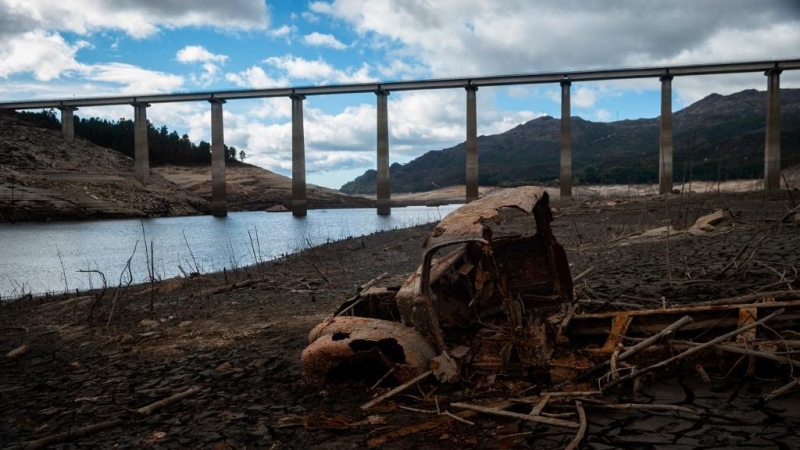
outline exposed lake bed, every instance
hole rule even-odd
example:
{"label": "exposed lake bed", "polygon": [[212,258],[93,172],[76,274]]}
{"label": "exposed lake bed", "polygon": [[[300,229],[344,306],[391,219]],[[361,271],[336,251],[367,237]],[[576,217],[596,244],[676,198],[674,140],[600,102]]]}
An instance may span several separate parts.
{"label": "exposed lake bed", "polygon": [[[126,417],[125,425],[71,441],[80,446],[158,447],[205,446],[299,448],[363,448],[369,439],[391,429],[428,421],[436,416],[398,408],[403,406],[436,411],[434,401],[401,396],[377,411],[361,412],[358,407],[374,396],[367,385],[351,384],[323,390],[305,384],[299,357],[309,330],[355,292],[356,287],[388,271],[382,285],[397,286],[419,265],[421,244],[432,224],[329,243],[262,265],[159,283],[153,292],[148,285],[133,285],[111,308],[116,289],[110,289],[92,311],[96,295],[36,304],[32,301],[7,304],[0,311],[0,354],[26,344],[31,348],[22,358],[0,361],[0,384],[5,401],[0,413],[0,441],[12,445],[107,420],[198,385],[202,389],[195,395],[148,418]],[[669,305],[748,293],[781,280],[778,273],[800,265],[798,223],[777,223],[790,203],[786,195],[757,193],[698,197],[683,203],[679,197],[556,204],[554,231],[567,252],[573,276],[594,265],[597,269],[578,286],[592,298],[625,298],[629,303],[664,298]],[[750,381],[712,372],[712,385],[702,383],[692,367],[676,367],[673,375],[629,398],[632,403],[658,402],[720,409],[749,421],[747,426],[719,423],[703,418],[643,411],[588,412],[588,442],[613,447],[680,445],[687,447],[763,446],[788,449],[798,445],[793,431],[799,424],[796,391],[763,407],[756,404],[760,395],[783,383],[767,372]],[[513,443],[515,447],[564,448],[575,433],[548,427],[519,427],[517,423],[477,415],[474,427],[454,420],[443,420],[437,427],[387,442],[386,448],[438,448],[489,447]],[[676,225],[725,206],[737,214],[731,222],[703,235],[673,235],[667,239],[625,240],[636,233],[663,226],[667,216]],[[452,409],[442,401],[477,395],[501,396],[507,380],[499,376],[494,386],[442,385],[437,392],[441,407]],[[754,243],[763,236],[753,263],[729,276],[713,279],[748,243]],[[426,383],[422,393],[408,391],[421,399],[434,383]]]}

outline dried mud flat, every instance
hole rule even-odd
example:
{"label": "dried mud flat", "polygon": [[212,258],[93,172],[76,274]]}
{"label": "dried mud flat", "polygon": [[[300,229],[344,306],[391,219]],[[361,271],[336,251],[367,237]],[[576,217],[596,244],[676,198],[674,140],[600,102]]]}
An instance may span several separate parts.
{"label": "dried mud flat", "polygon": [[[422,242],[432,225],[339,241],[280,260],[233,272],[160,282],[152,292],[147,285],[131,286],[126,292],[110,286],[89,316],[95,296],[20,301],[0,308],[0,355],[26,344],[30,349],[17,358],[0,360],[0,447],[11,448],[94,424],[116,421],[105,430],[83,436],[64,437],[56,446],[67,448],[361,448],[371,445],[383,448],[566,448],[576,431],[522,421],[475,414],[466,417],[470,424],[434,414],[437,408],[462,413],[449,403],[503,400],[548,388],[534,379],[498,375],[492,382],[467,380],[439,387],[429,380],[365,412],[358,407],[386,389],[370,390],[373,379],[318,388],[304,383],[300,358],[309,330],[355,293],[356,287],[387,271],[383,286],[399,285],[419,264]],[[554,233],[567,252],[574,276],[593,266],[595,270],[576,285],[586,311],[621,302],[648,307],[669,306],[764,291],[799,289],[797,270],[800,265],[800,225],[791,217],[779,223],[793,203],[786,192],[743,194],[696,193],[689,197],[587,200],[555,203]],[[743,378],[744,367],[716,372],[713,361],[707,361],[710,383],[704,382],[691,364],[675,364],[652,379],[635,395],[625,389],[606,396],[612,401],[677,405],[719,413],[714,417],[641,409],[605,411],[586,406],[589,426],[580,448],[800,448],[796,430],[800,423],[800,387],[763,405],[760,397],[787,382],[788,370],[771,365],[760,366],[753,377]],[[706,232],[684,233],[680,229],[718,208],[728,208],[734,216]],[[146,415],[133,411],[196,386],[200,391]],[[676,227],[667,234],[641,232],[665,226],[669,221]],[[403,437],[391,434],[417,424],[426,424]],[[120,274],[106,274],[109,280],[117,280]]]}

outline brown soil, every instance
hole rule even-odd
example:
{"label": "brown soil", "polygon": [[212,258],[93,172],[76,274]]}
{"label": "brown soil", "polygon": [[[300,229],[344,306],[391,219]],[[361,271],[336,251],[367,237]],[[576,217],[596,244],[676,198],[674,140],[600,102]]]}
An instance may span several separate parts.
{"label": "brown soil", "polygon": [[[0,118],[0,222],[154,217],[210,214],[211,182],[211,166],[172,167],[152,167],[150,181],[146,186],[135,180],[133,160],[117,152],[97,146],[81,138],[69,142],[62,139],[60,132],[33,126],[18,114],[1,113]],[[229,164],[226,170],[227,197],[230,211],[263,210],[275,204],[291,205],[291,179],[248,164]],[[374,206],[374,200],[352,197],[335,190],[308,184],[307,193],[310,208],[362,207]]]}
{"label": "brown soil", "polygon": [[0,114],[0,221],[86,220],[100,218],[145,217],[202,214],[210,211],[209,203],[154,173],[148,186],[144,186],[134,179],[133,161],[121,154],[95,145],[81,139],[68,142],[63,140],[59,132],[31,126],[15,114]]}
{"label": "brown soil", "polygon": [[[526,388],[530,395],[548,387],[535,379],[513,379],[500,374],[493,383],[462,382],[438,387],[435,395],[422,399],[435,386],[430,380],[367,413],[358,408],[376,394],[358,379],[321,388],[304,383],[299,357],[309,330],[355,293],[355,288],[385,271],[391,275],[380,284],[398,286],[419,263],[421,244],[432,224],[332,243],[281,260],[228,273],[161,281],[153,292],[148,285],[134,286],[123,293],[109,287],[88,319],[94,297],[22,300],[0,308],[0,355],[27,343],[31,350],[14,360],[0,360],[0,442],[3,448],[114,418],[124,418],[124,424],[87,437],[68,439],[66,448],[365,448],[369,439],[396,428],[431,420],[435,414],[399,409],[401,405],[435,412],[437,395],[440,408],[458,412],[449,402],[503,399]],[[775,221],[792,205],[786,193],[758,193],[707,195],[555,203],[554,233],[567,250],[574,275],[593,265],[597,270],[577,286],[582,298],[645,304],[679,304],[751,292],[786,278],[778,289],[799,288],[796,269],[800,266],[800,223]],[[720,410],[741,420],[737,422],[666,413],[635,411],[589,412],[589,427],[582,448],[800,448],[794,429],[800,426],[799,389],[761,406],[759,396],[786,382],[772,365],[757,372],[757,378],[741,379],[741,371],[716,372],[710,363],[711,385],[703,384],[692,367],[677,365],[662,373],[635,397],[622,392],[607,399],[648,403],[664,403]],[[385,448],[565,448],[575,431],[477,415],[470,418],[474,425],[444,419],[437,427],[385,442]],[[722,206],[736,215],[710,232],[632,239],[634,235],[671,222],[677,229]],[[146,418],[129,412],[191,387],[200,386],[201,392]],[[744,246],[761,241],[746,263],[719,275]],[[247,281],[244,286],[210,293],[219,287]]]}
{"label": "brown soil", "polygon": [[[291,179],[252,165],[239,163],[226,165],[226,191],[229,211],[249,211],[264,210],[275,205],[291,206]],[[162,166],[152,170],[166,179],[208,201],[211,201],[211,168],[207,166]],[[307,184],[307,195],[310,208],[337,208],[374,207],[376,201],[356,196],[350,196],[336,190],[314,185]]]}

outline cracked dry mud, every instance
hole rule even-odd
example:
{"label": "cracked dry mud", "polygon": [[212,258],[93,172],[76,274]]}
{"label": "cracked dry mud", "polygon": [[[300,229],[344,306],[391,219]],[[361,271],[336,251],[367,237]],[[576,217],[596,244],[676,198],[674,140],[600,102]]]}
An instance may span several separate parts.
{"label": "cracked dry mud", "polygon": [[[322,389],[305,384],[299,357],[311,329],[353,293],[356,287],[388,270],[384,285],[399,285],[419,264],[421,243],[433,224],[341,241],[246,270],[162,282],[152,296],[156,310],[149,312],[149,285],[134,286],[118,300],[109,322],[111,288],[94,312],[94,325],[87,323],[90,299],[28,299],[0,308],[0,355],[27,343],[31,349],[18,359],[0,359],[0,447],[4,448],[118,417],[126,420],[123,425],[56,445],[65,448],[365,448],[370,439],[394,429],[434,419],[435,415],[405,410],[398,406],[436,411],[434,396],[445,409],[450,402],[502,399],[523,389],[548,389],[533,379],[513,379],[500,374],[493,383],[442,385],[427,401],[419,400],[435,386],[430,380],[365,413],[358,408],[374,396],[369,382],[342,382]],[[607,199],[555,203],[554,233],[567,252],[574,276],[592,265],[597,269],[576,286],[583,297],[603,301],[618,299],[651,307],[656,303],[681,304],[745,294],[778,281],[781,273],[792,279],[800,262],[800,224],[775,222],[791,203],[786,192],[721,195],[698,192],[690,197],[630,199],[610,204]],[[656,374],[635,397],[626,390],[607,396],[607,401],[683,405],[722,411],[735,420],[705,418],[669,412],[650,413],[637,410],[604,411],[587,408],[588,430],[581,449],[799,448],[800,388],[762,405],[761,396],[786,382],[787,372],[770,365],[760,366],[753,378],[744,379],[742,366],[728,374],[729,366],[718,370],[709,362],[710,385],[703,382],[691,366],[678,364]],[[381,448],[565,448],[575,431],[474,414],[472,425],[445,419],[436,427],[385,442]],[[626,236],[664,225],[668,216],[677,227],[723,206],[736,214],[735,219],[704,235],[628,242]],[[128,413],[192,386],[200,386],[201,392],[142,419]],[[749,264],[716,277],[745,245],[763,238]],[[213,289],[249,278],[257,281],[245,287],[209,294]]]}

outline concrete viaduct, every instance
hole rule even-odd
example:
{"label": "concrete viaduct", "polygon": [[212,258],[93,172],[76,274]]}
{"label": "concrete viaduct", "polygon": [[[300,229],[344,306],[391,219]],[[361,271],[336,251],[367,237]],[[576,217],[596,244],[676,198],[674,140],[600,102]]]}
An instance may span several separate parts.
{"label": "concrete viaduct", "polygon": [[169,94],[5,102],[0,104],[0,109],[19,110],[24,109],[57,108],[61,111],[62,133],[65,140],[74,139],[73,113],[80,107],[130,104],[134,107],[135,177],[142,183],[147,184],[150,172],[148,150],[146,108],[153,103],[208,101],[211,107],[212,161],[212,213],[216,216],[227,215],[222,104],[230,100],[278,97],[290,97],[292,104],[292,211],[295,216],[304,216],[307,212],[304,133],[303,126],[303,100],[308,96],[375,92],[377,99],[377,213],[383,215],[390,214],[389,155],[387,97],[391,91],[461,88],[466,89],[466,202],[478,198],[478,160],[476,95],[479,87],[492,86],[559,83],[561,87],[560,188],[562,197],[570,197],[572,192],[570,96],[572,82],[643,78],[658,78],[661,82],[660,148],[659,155],[659,192],[663,194],[672,191],[673,170],[672,121],[672,81],[674,77],[698,75],[762,72],[767,76],[767,98],[764,179],[764,189],[769,190],[780,189],[780,102],[779,81],[782,70],[800,70],[800,59],[688,65],[681,66],[562,72],[374,83]]}

